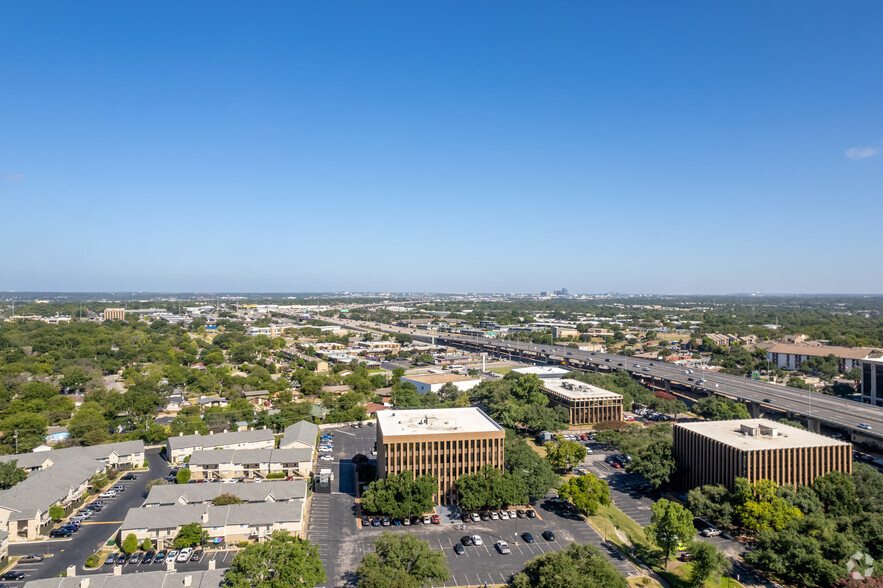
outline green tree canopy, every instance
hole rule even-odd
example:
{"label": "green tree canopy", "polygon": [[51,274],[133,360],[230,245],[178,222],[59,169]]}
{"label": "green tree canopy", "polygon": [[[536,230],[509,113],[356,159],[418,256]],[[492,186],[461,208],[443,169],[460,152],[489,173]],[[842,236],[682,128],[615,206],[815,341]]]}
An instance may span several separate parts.
{"label": "green tree canopy", "polygon": [[359,588],[419,588],[426,583],[445,582],[450,578],[444,553],[430,549],[429,543],[410,534],[394,534],[386,531],[372,543],[376,553],[367,553],[356,571]]}
{"label": "green tree canopy", "polygon": [[412,471],[406,470],[398,474],[392,474],[383,479],[371,482],[368,489],[362,494],[361,501],[362,508],[368,513],[382,514],[393,517],[401,517],[430,511],[434,506],[434,496],[437,492],[437,480],[434,476],[426,475],[419,476],[415,479]]}
{"label": "green tree canopy", "polygon": [[600,551],[597,547],[591,544],[581,544],[573,543],[563,550],[544,554],[528,562],[523,572],[516,574],[510,583],[511,588],[599,588],[628,588],[626,580]]}
{"label": "green tree canopy", "polygon": [[9,461],[0,463],[0,489],[7,489],[12,487],[21,481],[27,478],[27,472],[22,468],[18,467],[17,460],[11,460]]}
{"label": "green tree canopy", "polygon": [[531,448],[524,439],[514,434],[511,430],[507,430],[504,458],[506,471],[521,479],[526,488],[528,496],[531,500],[538,500],[545,496],[550,489],[558,485],[560,478],[554,471],[550,463]]}
{"label": "green tree canopy", "polygon": [[592,473],[586,475],[574,477],[567,481],[558,491],[559,496],[570,501],[581,512],[591,515],[596,514],[600,506],[611,504],[609,487],[606,481],[600,479]]}
{"label": "green tree canopy", "polygon": [[232,505],[241,504],[244,502],[238,497],[228,493],[224,493],[217,496],[212,500],[212,504],[215,506]]}
{"label": "green tree canopy", "polygon": [[207,536],[207,532],[203,530],[202,526],[198,523],[190,523],[181,527],[174,541],[173,546],[175,549],[179,549],[201,544]]}
{"label": "green tree canopy", "polygon": [[133,553],[138,550],[138,541],[136,535],[129,533],[125,538],[121,546],[122,551],[128,554]]}
{"label": "green tree canopy", "polygon": [[731,564],[724,554],[713,544],[707,542],[699,541],[693,543],[690,550],[693,557],[693,561],[689,577],[690,585],[694,588],[702,588],[708,580],[717,580],[721,574],[729,570]]}
{"label": "green tree canopy", "polygon": [[225,585],[231,588],[288,588],[292,586],[303,586],[309,588],[325,582],[327,577],[320,559],[318,547],[305,540],[290,535],[284,531],[275,531],[268,541],[249,545],[235,555],[225,576]]}
{"label": "green tree canopy", "polygon": [[176,480],[178,484],[186,484],[190,481],[192,473],[190,469],[186,467],[181,467],[178,471],[176,475]]}
{"label": "green tree canopy", "polygon": [[693,524],[693,516],[691,512],[677,503],[662,498],[652,505],[652,512],[651,523],[646,529],[647,536],[658,546],[662,549],[666,564],[675,550],[679,542],[690,543],[694,538],[696,530]]}
{"label": "green tree canopy", "polygon": [[561,435],[556,435],[553,441],[545,442],[546,457],[550,463],[554,468],[562,470],[576,465],[582,461],[587,455],[586,448],[581,444],[575,441],[567,440]]}
{"label": "green tree canopy", "polygon": [[523,504],[527,501],[528,489],[522,478],[488,464],[475,473],[460,476],[455,484],[460,496],[459,504],[463,508],[469,510],[475,510],[487,508],[505,508],[511,505]]}

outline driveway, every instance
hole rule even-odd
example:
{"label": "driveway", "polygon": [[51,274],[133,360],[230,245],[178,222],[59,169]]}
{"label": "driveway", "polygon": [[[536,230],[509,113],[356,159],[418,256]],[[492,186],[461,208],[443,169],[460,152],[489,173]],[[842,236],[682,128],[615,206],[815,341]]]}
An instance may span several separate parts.
{"label": "driveway", "polygon": [[[126,490],[111,499],[102,499],[105,505],[104,509],[86,521],[70,539],[56,539],[25,543],[9,542],[9,552],[11,556],[17,556],[31,554],[43,554],[47,556],[41,563],[22,564],[13,568],[25,572],[25,577],[20,583],[36,579],[50,578],[66,570],[69,565],[76,565],[79,573],[83,570],[85,560],[103,546],[109,539],[114,538],[128,510],[142,505],[146,496],[146,486],[148,481],[167,475],[170,469],[167,462],[160,456],[158,450],[149,450],[146,454],[149,471],[133,472],[137,478],[133,481],[117,483],[127,486]],[[5,582],[15,586],[17,582]]]}

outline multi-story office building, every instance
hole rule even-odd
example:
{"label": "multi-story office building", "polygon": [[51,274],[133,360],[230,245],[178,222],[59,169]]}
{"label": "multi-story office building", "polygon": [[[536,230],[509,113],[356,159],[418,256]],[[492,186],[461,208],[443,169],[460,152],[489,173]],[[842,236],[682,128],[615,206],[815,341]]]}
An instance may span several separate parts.
{"label": "multi-story office building", "polygon": [[620,421],[623,417],[623,404],[621,395],[577,380],[561,379],[546,379],[542,382],[545,391],[550,400],[550,406],[561,405],[569,410],[571,424],[579,425],[609,421]]}
{"label": "multi-story office building", "polygon": [[435,498],[441,505],[456,502],[457,496],[454,484],[460,476],[476,472],[486,465],[503,468],[505,431],[479,408],[449,408],[423,410],[390,410],[377,413],[377,426],[378,476],[383,477],[410,469],[416,476],[427,474],[436,476],[438,480],[438,493]]}
{"label": "multi-story office building", "polygon": [[124,308],[106,308],[103,313],[104,320],[125,320],[125,312],[126,312]]}
{"label": "multi-story office building", "polygon": [[883,406],[883,355],[875,352],[865,359],[861,360],[861,369],[862,373],[861,390],[862,400],[867,403],[877,406]]}
{"label": "multi-story office building", "polygon": [[810,485],[818,477],[834,470],[852,473],[852,446],[848,443],[765,419],[746,419],[723,421],[680,423],[674,425],[674,455],[676,463],[675,484],[682,488],[691,488],[707,484],[721,484],[732,490],[738,477],[746,478],[752,483],[764,479],[772,480],[781,486]]}

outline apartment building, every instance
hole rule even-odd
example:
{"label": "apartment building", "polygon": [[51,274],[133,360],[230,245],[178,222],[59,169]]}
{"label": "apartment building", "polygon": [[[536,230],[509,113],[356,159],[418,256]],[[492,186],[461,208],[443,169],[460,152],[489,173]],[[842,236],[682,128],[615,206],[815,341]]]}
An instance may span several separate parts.
{"label": "apartment building", "polygon": [[842,373],[860,365],[861,360],[868,358],[874,350],[867,349],[807,344],[793,344],[779,343],[767,350],[767,360],[780,369],[789,370],[797,370],[801,367],[802,363],[811,357],[826,357],[833,354],[838,360],[840,373]]}
{"label": "apartment building", "polygon": [[259,480],[267,479],[270,474],[280,474],[284,476],[308,477],[312,472],[313,460],[313,450],[308,448],[274,449],[266,448],[262,449],[242,449],[198,450],[191,454],[189,463],[192,479],[198,481],[214,481],[239,478]]}
{"label": "apartment building", "polygon": [[707,484],[721,484],[733,491],[736,477],[746,478],[752,483],[762,479],[769,479],[781,486],[810,485],[818,477],[831,471],[852,472],[852,444],[765,419],[746,419],[725,421],[678,423],[674,425],[674,455],[676,463],[675,485],[687,489]]}
{"label": "apartment building", "polygon": [[286,449],[297,448],[315,450],[319,434],[319,428],[316,424],[306,421],[300,421],[287,427],[284,431],[279,445],[280,449]]}
{"label": "apartment building", "polygon": [[456,503],[457,495],[454,485],[459,476],[476,472],[486,465],[503,468],[505,431],[479,408],[448,408],[422,410],[390,410],[377,413],[377,463],[379,478],[409,470],[417,476],[427,474],[436,476],[438,480],[438,492],[435,499],[442,504]]}
{"label": "apartment building", "polygon": [[225,569],[214,569],[214,562],[210,561],[209,570],[201,571],[197,570],[184,572],[164,569],[155,571],[145,571],[139,570],[136,575],[128,574],[122,575],[122,566],[115,566],[113,573],[91,573],[85,576],[70,576],[49,578],[29,581],[24,584],[24,588],[210,588],[218,588],[224,585],[224,579]]}
{"label": "apartment building", "polygon": [[569,411],[571,424],[580,425],[610,421],[621,421],[623,417],[623,401],[621,395],[576,380],[562,379],[544,379],[543,384],[544,390],[550,401],[550,406],[562,406]]}
{"label": "apartment building", "polygon": [[205,435],[196,434],[171,437],[167,440],[167,457],[172,464],[180,464],[196,451],[222,449],[271,449],[275,447],[275,437],[271,430],[263,428],[243,431],[236,431]]}
{"label": "apartment building", "polygon": [[304,503],[303,499],[287,502],[271,502],[216,506],[201,504],[193,504],[129,509],[119,531],[121,538],[133,533],[140,543],[149,537],[160,550],[169,546],[184,525],[197,522],[206,530],[211,538],[220,538],[229,544],[241,541],[261,541],[277,530],[286,530],[294,536],[301,531]]}
{"label": "apartment building", "polygon": [[290,502],[294,500],[305,500],[307,493],[307,483],[305,479],[288,481],[282,480],[259,483],[217,483],[156,485],[152,487],[142,507],[148,508],[198,504],[208,505],[220,495],[233,495],[245,503]]}

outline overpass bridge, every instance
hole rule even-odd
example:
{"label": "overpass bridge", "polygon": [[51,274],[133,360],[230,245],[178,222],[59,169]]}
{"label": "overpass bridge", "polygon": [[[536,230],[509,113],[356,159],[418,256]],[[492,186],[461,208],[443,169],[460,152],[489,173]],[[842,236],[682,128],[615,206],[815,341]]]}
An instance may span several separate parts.
{"label": "overpass bridge", "polygon": [[717,395],[745,403],[753,416],[759,416],[762,409],[780,411],[790,418],[801,417],[807,420],[809,430],[819,432],[822,425],[843,430],[855,441],[866,441],[883,448],[883,408],[842,398],[722,373],[688,369],[669,362],[648,360],[613,354],[583,351],[558,345],[545,345],[443,333],[436,333],[373,323],[344,320],[334,320],[345,326],[411,335],[414,339],[429,343],[442,344],[520,362],[563,365],[571,369],[601,373],[623,370],[644,383],[669,390],[675,386],[706,396]]}

